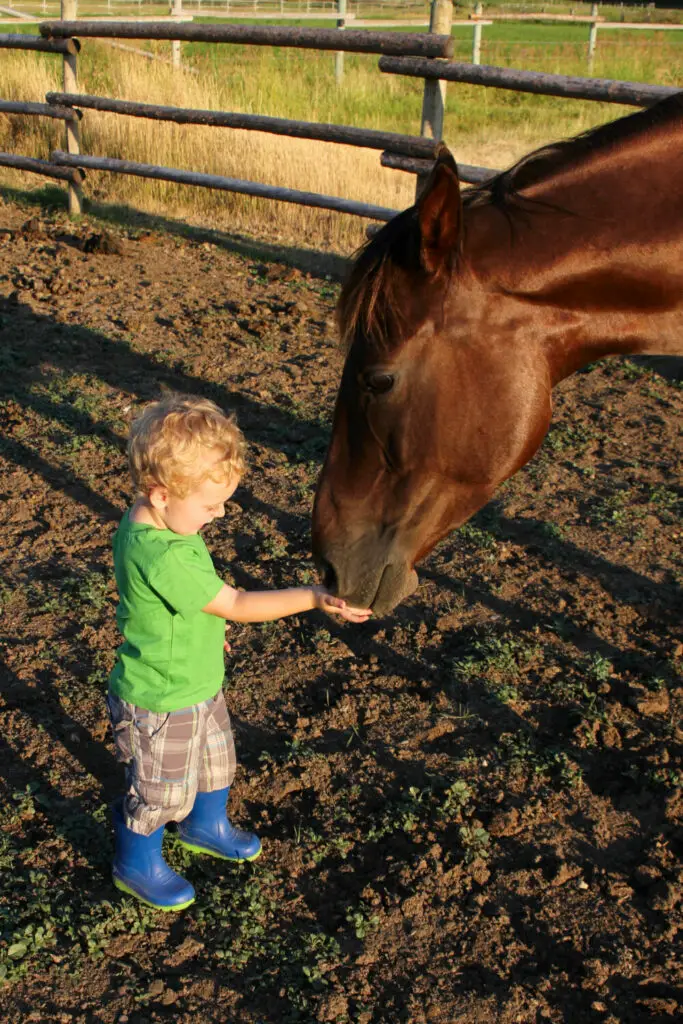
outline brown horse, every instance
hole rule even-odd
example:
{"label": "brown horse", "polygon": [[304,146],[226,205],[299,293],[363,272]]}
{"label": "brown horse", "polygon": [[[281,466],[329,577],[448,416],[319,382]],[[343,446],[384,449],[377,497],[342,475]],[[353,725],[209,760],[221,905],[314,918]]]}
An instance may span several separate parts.
{"label": "brown horse", "polygon": [[313,516],[314,553],[329,585],[354,604],[385,614],[417,586],[414,564],[490,499],[496,487],[523,466],[539,447],[551,421],[553,385],[589,362],[614,353],[683,354],[683,96],[682,92],[654,106],[528,156],[486,184],[461,194],[456,165],[445,146],[416,205],[396,216],[360,252],[339,300],[338,321],[348,352],[337,399],[331,441],[317,491]]}

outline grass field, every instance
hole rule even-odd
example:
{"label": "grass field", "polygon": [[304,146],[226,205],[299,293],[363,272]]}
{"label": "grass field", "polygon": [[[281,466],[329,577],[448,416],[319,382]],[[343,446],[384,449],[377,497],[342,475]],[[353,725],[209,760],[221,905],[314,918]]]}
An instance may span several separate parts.
{"label": "grass field", "polygon": [[[177,106],[242,111],[314,121],[356,125],[419,134],[423,82],[378,74],[375,56],[346,54],[344,85],[335,87],[333,54],[290,49],[182,44],[186,72],[178,73],[170,66],[87,39],[79,60],[79,90],[97,94]],[[82,150],[86,152],[197,170],[357,199],[400,209],[411,203],[414,195],[414,177],[381,168],[377,152],[249,133],[158,124],[88,112],[82,124]],[[502,168],[538,145],[574,134],[628,112],[628,108],[453,85],[448,90],[445,137],[460,162]],[[346,252],[364,239],[363,220],[282,205],[275,210],[267,201],[91,172],[85,189],[88,199],[122,204],[139,209],[283,240],[305,238],[309,244]],[[587,25],[501,23],[485,27],[481,62],[572,75],[587,75]],[[593,69],[594,76],[671,85],[680,80],[683,54],[683,33],[624,32],[607,33],[599,41]],[[0,71],[0,97],[39,101],[47,91],[61,88],[61,61],[51,56],[4,51]],[[44,158],[64,143],[61,124],[4,115],[0,119],[0,149]],[[34,176],[4,170],[1,180],[14,189],[41,190],[45,184]],[[456,59],[471,59],[471,28],[455,26]],[[169,60],[171,44],[128,41],[132,45]],[[145,12],[158,13],[162,8],[144,5]],[[22,28],[36,33],[36,25]]]}

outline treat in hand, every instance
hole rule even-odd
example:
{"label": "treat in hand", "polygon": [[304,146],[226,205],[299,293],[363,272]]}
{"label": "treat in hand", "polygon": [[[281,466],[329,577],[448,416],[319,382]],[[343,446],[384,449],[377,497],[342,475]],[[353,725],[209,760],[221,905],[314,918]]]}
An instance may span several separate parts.
{"label": "treat in hand", "polygon": [[350,606],[342,599],[331,594],[323,588],[316,588],[318,596],[318,607],[327,613],[338,615],[347,621],[357,623],[365,622],[372,614],[371,609],[362,609]]}

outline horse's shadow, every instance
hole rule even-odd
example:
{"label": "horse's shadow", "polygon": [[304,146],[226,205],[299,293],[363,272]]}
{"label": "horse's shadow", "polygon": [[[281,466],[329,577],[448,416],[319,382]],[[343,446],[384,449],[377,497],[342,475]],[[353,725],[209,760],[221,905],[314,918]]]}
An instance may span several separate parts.
{"label": "horse's shadow", "polygon": [[628,360],[646,369],[654,372],[668,381],[676,383],[683,381],[683,357],[677,356],[641,356],[633,355],[628,357]]}

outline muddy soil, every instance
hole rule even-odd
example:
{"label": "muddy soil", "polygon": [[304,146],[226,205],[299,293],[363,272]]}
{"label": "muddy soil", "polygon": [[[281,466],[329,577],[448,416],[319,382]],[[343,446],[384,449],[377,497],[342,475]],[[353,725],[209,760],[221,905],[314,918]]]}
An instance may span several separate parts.
{"label": "muddy soil", "polygon": [[226,518],[207,530],[207,541],[224,578],[243,587],[311,582],[309,515],[341,365],[333,323],[338,283],[286,265],[245,257],[222,244],[137,228],[104,229],[9,202],[0,207],[0,478],[2,509],[0,753],[0,1019],[10,1021],[143,1022],[498,1024],[541,1022],[671,1022],[681,1019],[681,701],[683,696],[681,419],[683,391],[672,364],[614,360],[591,367],[558,387],[554,423],[541,451],[474,520],[444,542],[422,567],[420,590],[388,619],[347,627],[316,613],[262,626],[234,626],[225,687],[241,763],[231,805],[235,821],[260,832],[265,853],[254,865],[232,866],[186,853],[168,836],[167,859],[197,887],[198,901],[180,916],[159,914],[116,892],[109,878],[112,840],[108,809],[122,785],[105,717],[104,694],[117,640],[110,548],[112,532],[130,497],[123,450],[130,416],[166,387],[208,396],[236,412],[249,441],[249,471]]}

